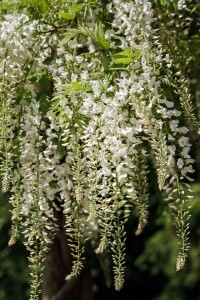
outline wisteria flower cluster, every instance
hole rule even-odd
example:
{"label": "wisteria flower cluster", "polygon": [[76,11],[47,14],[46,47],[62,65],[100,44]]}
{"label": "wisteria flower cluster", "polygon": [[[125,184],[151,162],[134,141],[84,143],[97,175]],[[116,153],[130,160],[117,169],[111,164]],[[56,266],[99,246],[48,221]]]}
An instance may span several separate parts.
{"label": "wisteria flower cluster", "polygon": [[[44,1],[25,1],[17,6],[10,4],[0,20],[0,141],[2,188],[4,192],[11,191],[10,201],[12,206],[12,235],[8,245],[13,246],[22,231],[29,254],[32,282],[30,300],[38,299],[43,261],[53,239],[59,230],[55,212],[60,211],[65,217],[66,236],[73,256],[72,274],[67,274],[67,280],[79,274],[84,264],[84,244],[88,237],[87,232],[92,232],[90,238],[94,237],[95,252],[99,255],[106,251],[111,251],[113,263],[114,284],[117,291],[123,287],[125,271],[126,237],[125,225],[131,214],[132,210],[136,209],[138,216],[138,227],[135,231],[136,235],[141,234],[148,221],[148,183],[149,163],[151,159],[157,173],[158,186],[169,205],[176,226],[179,249],[176,269],[180,270],[184,265],[189,246],[188,239],[189,230],[188,225],[189,213],[185,191],[190,189],[193,160],[190,155],[191,145],[187,136],[188,129],[180,123],[181,111],[176,109],[173,99],[167,98],[164,88],[166,83],[171,86],[167,76],[172,72],[173,61],[160,43],[154,24],[156,20],[150,0],[134,0],[130,1],[114,0],[106,2],[101,0],[69,1]],[[179,9],[184,9],[186,1],[179,1]]]}

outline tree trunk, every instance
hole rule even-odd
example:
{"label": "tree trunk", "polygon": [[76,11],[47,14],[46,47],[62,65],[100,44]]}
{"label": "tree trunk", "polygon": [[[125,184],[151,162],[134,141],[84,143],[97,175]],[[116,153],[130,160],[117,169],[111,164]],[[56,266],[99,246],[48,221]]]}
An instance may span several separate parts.
{"label": "tree trunk", "polygon": [[57,217],[59,225],[60,230],[57,235],[52,244],[49,252],[46,258],[45,263],[45,267],[43,272],[42,295],[42,300],[93,300],[92,287],[92,280],[89,269],[87,266],[78,277],[68,281],[65,280],[66,275],[70,274],[71,268],[71,264],[72,260],[69,247],[67,243],[67,239],[66,235],[64,231],[64,216],[60,213]]}

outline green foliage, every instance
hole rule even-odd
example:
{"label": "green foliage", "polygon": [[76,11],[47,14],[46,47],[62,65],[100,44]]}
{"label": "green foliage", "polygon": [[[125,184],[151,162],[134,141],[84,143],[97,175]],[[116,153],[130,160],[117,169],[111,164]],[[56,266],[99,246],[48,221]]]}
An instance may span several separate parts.
{"label": "green foliage", "polygon": [[68,12],[60,12],[58,13],[61,18],[68,20],[73,20],[76,16],[76,14],[82,10],[84,8],[85,4],[78,4],[70,8]]}
{"label": "green foliage", "polygon": [[156,221],[156,225],[158,229],[145,243],[144,251],[140,254],[135,263],[141,272],[148,271],[152,279],[156,280],[157,277],[164,276],[164,284],[162,289],[154,299],[159,300],[168,300],[172,298],[179,300],[198,299],[199,266],[200,267],[198,256],[200,255],[199,246],[199,232],[198,228],[200,212],[199,208],[200,184],[194,184],[192,189],[194,194],[194,198],[191,202],[191,212],[193,216],[190,226],[191,230],[191,247],[187,265],[185,269],[180,272],[178,276],[174,268],[174,264],[176,260],[176,253],[177,245],[175,235],[172,234],[173,222],[169,218],[164,211]]}
{"label": "green foliage", "polygon": [[0,258],[1,262],[0,273],[0,282],[1,286],[0,293],[0,300],[8,299],[9,300],[14,299],[18,299],[23,298],[24,300],[28,299],[29,295],[29,286],[30,280],[29,271],[27,267],[28,262],[26,257],[27,253],[24,246],[19,241],[16,245],[15,249],[8,247],[8,242],[10,234],[10,206],[8,202],[7,196],[1,194],[1,199],[0,222],[0,232],[1,236],[0,245]]}
{"label": "green foliage", "polygon": [[10,3],[6,1],[2,1],[0,4],[0,10],[13,10],[14,8],[14,4]]}
{"label": "green foliage", "polygon": [[96,33],[95,31],[96,37],[96,41],[97,43],[102,49],[107,50],[108,50],[110,46],[108,41],[105,39],[104,35],[103,26],[101,22],[99,20],[96,25],[96,31],[95,29]]}

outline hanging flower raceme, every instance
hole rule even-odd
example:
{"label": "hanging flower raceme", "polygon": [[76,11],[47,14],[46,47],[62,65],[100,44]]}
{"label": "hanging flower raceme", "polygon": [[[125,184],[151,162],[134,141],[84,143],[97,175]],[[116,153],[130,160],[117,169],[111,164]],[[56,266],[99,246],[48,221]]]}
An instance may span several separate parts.
{"label": "hanging flower raceme", "polygon": [[188,250],[188,220],[189,216],[185,192],[189,187],[187,182],[193,172],[192,159],[189,154],[191,145],[187,136],[187,128],[179,124],[180,111],[174,108],[175,104],[171,98],[167,98],[163,88],[163,82],[171,71],[171,59],[163,52],[153,25],[155,20],[151,2],[146,0],[123,1],[117,0],[109,1],[106,8],[101,0],[70,3],[66,4],[55,1],[55,8],[50,3],[43,7],[36,3],[38,13],[31,15],[25,6],[22,13],[13,12],[1,19],[0,66],[0,90],[1,94],[0,133],[1,172],[4,192],[10,188],[12,195],[10,199],[12,206],[12,234],[9,244],[13,245],[22,231],[25,238],[25,244],[30,253],[29,257],[32,278],[31,299],[39,299],[38,292],[40,287],[42,263],[50,245],[58,229],[56,215],[56,211],[60,211],[65,217],[66,234],[73,258],[72,273],[67,275],[67,279],[77,276],[84,265],[84,243],[88,239],[87,231],[98,230],[99,240],[95,239],[96,253],[100,255],[105,252],[111,250],[113,263],[114,284],[117,291],[123,287],[125,272],[126,238],[125,225],[131,214],[132,209],[136,209],[139,221],[135,233],[141,234],[148,222],[148,180],[149,170],[148,163],[151,158],[156,170],[158,186],[165,196],[174,217],[177,232],[179,247],[177,270],[181,269],[184,265]]}

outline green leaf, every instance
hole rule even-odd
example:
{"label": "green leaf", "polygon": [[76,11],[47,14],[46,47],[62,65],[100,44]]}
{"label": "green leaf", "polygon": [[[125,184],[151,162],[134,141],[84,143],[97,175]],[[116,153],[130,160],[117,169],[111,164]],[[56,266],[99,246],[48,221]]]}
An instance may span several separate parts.
{"label": "green leaf", "polygon": [[92,90],[91,84],[88,82],[87,82],[83,84],[83,91],[86,92],[91,92]]}
{"label": "green leaf", "polygon": [[109,49],[110,45],[108,41],[102,36],[99,36],[96,40],[99,46],[104,49],[107,50]]}
{"label": "green leaf", "polygon": [[192,36],[191,39],[198,40],[200,39],[200,34],[196,34]]}
{"label": "green leaf", "polygon": [[92,72],[90,75],[92,79],[95,78],[93,79],[105,77],[105,74],[102,72]]}
{"label": "green leaf", "polygon": [[120,58],[117,58],[112,61],[112,64],[115,64],[113,65],[118,64],[131,64],[129,63],[133,62],[133,58],[129,57],[124,57]]}
{"label": "green leaf", "polygon": [[127,48],[124,50],[120,52],[114,54],[113,57],[115,58],[124,57],[125,56],[126,57],[131,55],[132,54],[131,49],[129,46],[128,48]]}
{"label": "green leaf", "polygon": [[92,1],[88,1],[86,5],[94,7],[98,6],[97,5],[97,4],[96,0],[90,0]]}
{"label": "green leaf", "polygon": [[42,14],[46,13],[46,11],[47,11],[49,7],[49,3],[48,0],[42,0],[37,2],[40,2],[38,3],[40,11]]}
{"label": "green leaf", "polygon": [[84,34],[83,35],[91,37],[93,39],[95,39],[95,36],[94,35],[87,26],[81,26],[79,27],[80,29],[80,33]]}
{"label": "green leaf", "polygon": [[49,184],[50,187],[54,188],[58,188],[58,184],[57,181],[51,181]]}
{"label": "green leaf", "polygon": [[109,70],[118,71],[118,70],[122,70],[127,71],[127,67],[112,67],[114,68],[109,68]]}
{"label": "green leaf", "polygon": [[102,63],[104,71],[107,70],[108,70],[108,68],[110,61],[110,57],[108,56],[104,53],[102,53]]}
{"label": "green leaf", "polygon": [[37,72],[29,75],[27,78],[27,80],[31,82],[31,83],[35,83],[38,82],[46,75],[44,71],[40,71],[42,72]]}
{"label": "green leaf", "polygon": [[0,10],[13,10],[14,8],[14,4],[10,4],[6,2],[1,2],[0,5]]}
{"label": "green leaf", "polygon": [[161,5],[165,6],[169,3],[166,3],[169,1],[165,0],[160,0]]}
{"label": "green leaf", "polygon": [[51,56],[46,58],[43,62],[44,65],[49,65],[54,61],[56,54],[56,53],[53,49]]}
{"label": "green leaf", "polygon": [[75,14],[82,10],[82,8],[86,5],[84,4],[78,4],[76,5],[71,8],[70,7],[70,12],[74,14]]}
{"label": "green leaf", "polygon": [[104,36],[104,32],[102,22],[100,21],[99,20],[96,24],[96,35],[99,36]]}
{"label": "green leaf", "polygon": [[19,11],[23,10],[24,8],[29,6],[30,4],[30,0],[21,0],[18,2],[18,6],[17,7]]}
{"label": "green leaf", "polygon": [[[30,3],[34,9],[35,9],[41,14],[45,14],[49,7],[49,0],[30,0]],[[26,7],[27,4],[27,1],[25,1],[26,3],[24,3],[22,7]]]}
{"label": "green leaf", "polygon": [[200,8],[200,2],[196,4],[195,4],[192,10],[191,9],[191,13],[192,13]]}
{"label": "green leaf", "polygon": [[133,58],[134,57],[139,57],[140,55],[140,51],[138,51],[132,52],[131,48],[129,47],[124,50],[113,55],[114,58],[129,57]]}
{"label": "green leaf", "polygon": [[132,53],[131,54],[130,56],[135,60],[139,58],[141,55],[141,51],[139,50],[137,51],[136,51]]}
{"label": "green leaf", "polygon": [[103,27],[101,22],[99,21],[96,25],[96,40],[98,45],[102,48],[106,50],[108,50],[110,46],[108,41],[106,40],[104,36],[104,32]]}
{"label": "green leaf", "polygon": [[78,4],[70,8],[68,12],[62,11],[58,13],[61,18],[68,20],[73,20],[76,16],[77,13],[82,10],[82,8],[86,5],[84,4]]}
{"label": "green leaf", "polygon": [[131,52],[131,48],[128,48],[123,51],[115,54],[114,53],[113,58],[114,58],[111,63],[112,65],[121,64],[128,64],[135,61],[136,59],[140,57],[141,53],[140,51]]}
{"label": "green leaf", "polygon": [[38,8],[38,4],[37,0],[31,0],[31,4],[34,8]]}
{"label": "green leaf", "polygon": [[78,91],[82,89],[82,84],[77,82],[72,82],[70,83],[74,91]]}
{"label": "green leaf", "polygon": [[74,19],[74,15],[70,13],[64,12],[60,12],[58,13],[61,18],[68,20],[73,20]]}
{"label": "green leaf", "polygon": [[65,37],[64,38],[61,42],[61,44],[65,44],[66,43],[70,40],[76,36],[76,35],[81,33],[81,31],[77,29],[69,29],[66,33]]}
{"label": "green leaf", "polygon": [[65,37],[61,42],[61,44],[65,44],[66,43],[70,40],[75,37],[77,33],[68,33],[68,35],[67,33]]}

